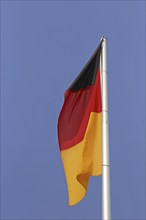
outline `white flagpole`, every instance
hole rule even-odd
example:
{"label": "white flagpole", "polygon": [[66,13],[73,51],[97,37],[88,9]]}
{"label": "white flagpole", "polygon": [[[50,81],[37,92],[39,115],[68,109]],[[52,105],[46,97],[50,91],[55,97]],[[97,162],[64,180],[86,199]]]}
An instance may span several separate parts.
{"label": "white flagpole", "polygon": [[104,36],[102,39],[102,43],[101,62],[101,69],[102,89],[102,219],[105,220],[110,220],[111,218],[110,190],[110,170],[109,151],[109,143],[108,124],[108,100],[107,81],[107,65],[106,46],[106,39]]}

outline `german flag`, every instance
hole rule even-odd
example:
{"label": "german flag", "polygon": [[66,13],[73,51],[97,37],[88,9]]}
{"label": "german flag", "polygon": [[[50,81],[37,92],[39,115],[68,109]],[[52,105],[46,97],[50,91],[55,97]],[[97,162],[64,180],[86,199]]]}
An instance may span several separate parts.
{"label": "german flag", "polygon": [[100,74],[100,64],[101,46],[101,42],[98,47],[85,66],[80,73],[67,90],[64,95],[64,103],[58,119],[58,136],[61,155],[65,173],[68,188],[69,204],[71,206],[77,203],[85,196],[90,176],[98,176],[102,174],[102,108]]}

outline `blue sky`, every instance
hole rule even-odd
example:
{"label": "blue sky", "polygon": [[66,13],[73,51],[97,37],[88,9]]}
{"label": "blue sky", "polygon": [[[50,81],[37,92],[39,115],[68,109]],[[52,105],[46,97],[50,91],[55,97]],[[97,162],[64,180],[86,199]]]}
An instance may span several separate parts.
{"label": "blue sky", "polygon": [[104,34],[107,38],[108,74],[109,108],[110,155],[111,167],[111,186],[112,218],[118,220],[137,219],[141,220],[145,218],[145,105],[145,1],[1,1],[1,8],[1,215],[2,219],[101,219],[101,177],[91,177],[87,195],[83,201],[74,207],[69,207],[67,203],[67,191],[64,173],[59,150],[57,135],[57,122],[59,113],[63,103],[63,93],[83,67]]}

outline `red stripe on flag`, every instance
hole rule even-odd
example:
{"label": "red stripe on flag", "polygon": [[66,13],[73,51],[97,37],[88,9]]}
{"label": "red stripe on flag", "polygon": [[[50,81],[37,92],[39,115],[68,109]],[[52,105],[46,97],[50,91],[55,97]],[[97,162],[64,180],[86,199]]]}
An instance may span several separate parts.
{"label": "red stripe on flag", "polygon": [[83,140],[84,136],[87,126],[89,118],[91,112],[101,112],[102,110],[101,98],[100,77],[100,71],[98,70],[97,74],[96,83],[84,89],[82,89],[76,92],[69,91],[68,89],[66,93],[65,92],[65,97],[64,104],[60,113],[59,119],[58,122],[58,136],[59,140],[60,150],[63,150],[72,147],[78,143]]}

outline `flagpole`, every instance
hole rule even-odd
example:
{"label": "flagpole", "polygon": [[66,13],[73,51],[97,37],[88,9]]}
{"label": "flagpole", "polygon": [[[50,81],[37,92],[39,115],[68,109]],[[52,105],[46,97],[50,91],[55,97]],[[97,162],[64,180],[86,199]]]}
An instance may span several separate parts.
{"label": "flagpole", "polygon": [[102,89],[102,220],[110,220],[111,218],[110,190],[110,170],[109,151],[109,142],[108,123],[108,100],[107,81],[107,65],[106,46],[106,37],[103,37],[102,40],[102,44],[101,63],[101,69]]}

